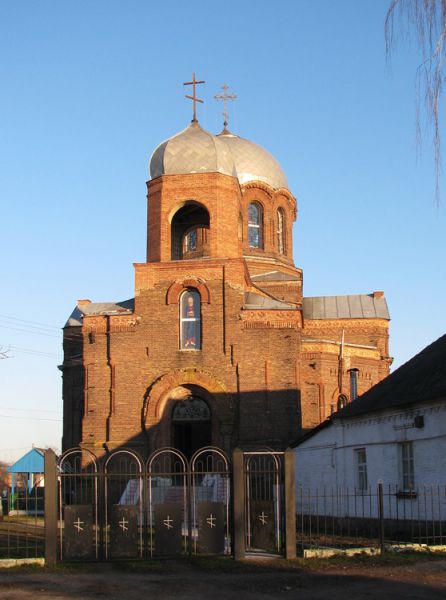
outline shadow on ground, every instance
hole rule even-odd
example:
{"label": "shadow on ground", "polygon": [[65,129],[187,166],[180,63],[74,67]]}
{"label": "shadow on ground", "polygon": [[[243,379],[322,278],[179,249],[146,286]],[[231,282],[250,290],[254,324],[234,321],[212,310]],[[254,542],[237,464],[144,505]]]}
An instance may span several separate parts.
{"label": "shadow on ground", "polygon": [[236,563],[230,559],[200,559],[189,561],[161,561],[111,564],[65,565],[52,569],[29,568],[0,571],[0,600],[52,600],[106,598],[113,600],[133,600],[208,599],[216,600],[239,599],[247,600],[284,598],[345,600],[345,598],[379,598],[383,600],[398,598],[428,600],[446,598],[446,559],[434,557],[398,557],[387,559],[367,559],[320,561],[248,560]]}

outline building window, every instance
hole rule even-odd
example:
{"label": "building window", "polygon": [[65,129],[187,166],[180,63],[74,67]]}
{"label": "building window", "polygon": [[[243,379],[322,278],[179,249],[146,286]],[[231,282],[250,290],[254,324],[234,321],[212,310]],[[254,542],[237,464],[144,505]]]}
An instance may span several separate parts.
{"label": "building window", "polygon": [[400,459],[401,477],[401,484],[403,492],[409,492],[414,490],[414,467],[413,446],[412,442],[404,442],[399,444]]}
{"label": "building window", "polygon": [[350,383],[350,397],[351,401],[353,401],[357,398],[358,394],[358,377],[359,369],[355,368],[351,368],[353,369],[349,369]]}
{"label": "building window", "polygon": [[348,399],[346,395],[344,394],[340,394],[342,395],[339,395],[337,403],[337,410],[340,410],[346,407],[348,403]]}
{"label": "building window", "polygon": [[197,248],[197,229],[195,228],[187,233],[184,238],[183,245],[183,254],[188,252],[195,251]]}
{"label": "building window", "polygon": [[248,232],[249,246],[253,248],[263,248],[263,219],[262,210],[261,206],[257,203],[250,203],[248,210]]}
{"label": "building window", "polygon": [[193,289],[187,289],[182,294],[180,298],[180,348],[183,350],[201,350],[201,301],[199,293]]}
{"label": "building window", "polygon": [[356,473],[356,477],[357,487],[358,491],[363,492],[367,491],[368,487],[367,469],[366,454],[366,448],[360,448],[355,450]]}
{"label": "building window", "polygon": [[284,231],[285,227],[285,218],[283,209],[279,208],[277,212],[277,246],[279,254],[285,254],[285,235]]}

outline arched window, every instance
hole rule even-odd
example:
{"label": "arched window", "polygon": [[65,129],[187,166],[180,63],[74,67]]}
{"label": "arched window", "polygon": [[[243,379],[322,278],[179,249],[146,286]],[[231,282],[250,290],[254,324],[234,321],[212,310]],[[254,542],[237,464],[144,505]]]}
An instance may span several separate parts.
{"label": "arched window", "polygon": [[263,248],[263,222],[262,207],[257,203],[250,203],[248,210],[248,234],[249,246],[255,248]]}
{"label": "arched window", "polygon": [[183,255],[188,252],[196,251],[197,247],[197,228],[195,228],[191,230],[184,236],[183,243]]}
{"label": "arched window", "polygon": [[344,394],[340,394],[338,398],[337,405],[337,410],[339,410],[346,407],[348,403],[348,399],[346,395]]}
{"label": "arched window", "polygon": [[277,246],[279,254],[285,254],[285,217],[283,209],[279,208],[277,211]]}
{"label": "arched window", "polygon": [[183,350],[201,350],[201,301],[200,294],[195,289],[187,289],[181,294],[180,301],[180,348]]}

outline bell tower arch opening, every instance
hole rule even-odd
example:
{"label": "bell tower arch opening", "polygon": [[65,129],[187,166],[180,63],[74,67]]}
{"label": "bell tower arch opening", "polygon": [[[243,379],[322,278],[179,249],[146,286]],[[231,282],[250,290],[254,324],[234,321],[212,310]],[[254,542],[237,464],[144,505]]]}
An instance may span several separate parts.
{"label": "bell tower arch opening", "polygon": [[183,260],[203,257],[209,255],[209,231],[210,219],[208,210],[200,203],[193,201],[188,201],[173,215],[171,222],[171,260]]}

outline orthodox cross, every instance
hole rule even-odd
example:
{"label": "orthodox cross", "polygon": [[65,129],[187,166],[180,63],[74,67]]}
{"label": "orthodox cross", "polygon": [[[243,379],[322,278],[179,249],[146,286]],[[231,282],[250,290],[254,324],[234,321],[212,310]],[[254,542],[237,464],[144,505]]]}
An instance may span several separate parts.
{"label": "orthodox cross", "polygon": [[75,528],[76,528],[78,533],[79,533],[84,530],[82,526],[84,524],[83,520],[82,522],[78,516],[77,522],[76,520],[73,524]]}
{"label": "orthodox cross", "polygon": [[163,523],[168,530],[172,529],[173,527],[173,519],[170,518],[170,515],[167,515],[167,517],[163,522]]}
{"label": "orthodox cross", "polygon": [[261,515],[258,516],[259,520],[261,521],[262,525],[266,525],[267,523],[268,515],[263,512],[265,511],[262,511]]}
{"label": "orthodox cross", "polygon": [[202,100],[197,98],[196,95],[196,85],[205,83],[205,80],[197,81],[195,77],[195,71],[193,74],[192,81],[183,83],[183,85],[192,85],[193,87],[193,94],[192,96],[188,95],[185,95],[185,97],[192,100],[193,102],[193,117],[192,122],[197,122],[196,113],[196,104],[197,102],[201,103],[205,102]]}
{"label": "orthodox cross", "polygon": [[228,101],[237,99],[237,94],[228,94],[229,87],[226,83],[221,86],[223,90],[223,94],[218,94],[213,97],[218,101],[223,101],[224,108],[223,112],[224,120],[224,127],[226,128],[228,124],[228,116],[227,107]]}
{"label": "orthodox cross", "polygon": [[209,525],[211,529],[215,527],[216,527],[216,518],[212,516],[214,515],[211,513],[209,517],[206,518],[206,521],[208,525]]}
{"label": "orthodox cross", "polygon": [[122,532],[128,531],[128,527],[127,526],[129,523],[130,522],[123,517],[121,521],[119,521],[119,527],[124,531]]}

